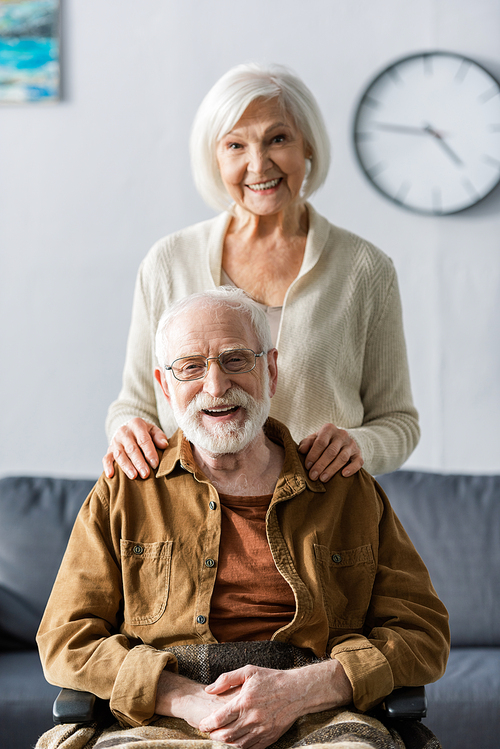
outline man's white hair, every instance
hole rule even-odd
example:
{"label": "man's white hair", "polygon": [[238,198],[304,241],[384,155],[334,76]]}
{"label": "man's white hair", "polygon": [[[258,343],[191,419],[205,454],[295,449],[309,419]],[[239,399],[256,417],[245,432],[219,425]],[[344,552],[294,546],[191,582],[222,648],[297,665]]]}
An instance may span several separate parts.
{"label": "man's white hair", "polygon": [[255,63],[247,63],[232,68],[218,80],[203,100],[194,119],[190,143],[191,161],[194,180],[198,190],[207,204],[219,210],[227,210],[233,203],[222,182],[216,155],[217,143],[234,127],[250,104],[259,97],[268,100],[277,99],[285,115],[291,117],[312,154],[302,189],[301,196],[304,201],[324,183],[329,169],[330,159],[330,143],[323,117],[314,96],[305,84],[288,68],[278,65],[265,66]]}
{"label": "man's white hair", "polygon": [[195,306],[202,308],[214,307],[235,309],[245,316],[250,323],[255,334],[260,348],[266,352],[273,348],[271,333],[266,313],[262,307],[255,302],[242,290],[233,286],[222,286],[215,289],[197,293],[188,296],[178,301],[165,311],[159,321],[156,334],[156,357],[161,368],[170,365],[168,349],[168,333],[176,318],[189,308]]}

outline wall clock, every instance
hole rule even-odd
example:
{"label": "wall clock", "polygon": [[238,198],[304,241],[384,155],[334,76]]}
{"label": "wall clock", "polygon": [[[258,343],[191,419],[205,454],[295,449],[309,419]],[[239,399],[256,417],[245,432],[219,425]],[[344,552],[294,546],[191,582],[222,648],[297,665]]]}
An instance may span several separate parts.
{"label": "wall clock", "polygon": [[500,85],[480,64],[461,55],[447,52],[425,52],[400,59],[380,73],[367,87],[357,108],[354,125],[354,141],[356,153],[362,169],[372,184],[383,194],[399,205],[419,213],[437,215],[456,213],[473,205],[490,193],[500,181]]}

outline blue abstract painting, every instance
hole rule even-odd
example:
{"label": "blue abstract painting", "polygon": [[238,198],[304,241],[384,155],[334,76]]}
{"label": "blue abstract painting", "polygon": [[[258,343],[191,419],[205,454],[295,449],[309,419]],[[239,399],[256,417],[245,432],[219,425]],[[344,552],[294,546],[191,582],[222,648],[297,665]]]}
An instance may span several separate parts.
{"label": "blue abstract painting", "polygon": [[60,82],[59,51],[59,0],[0,0],[0,103],[36,102],[59,100]]}

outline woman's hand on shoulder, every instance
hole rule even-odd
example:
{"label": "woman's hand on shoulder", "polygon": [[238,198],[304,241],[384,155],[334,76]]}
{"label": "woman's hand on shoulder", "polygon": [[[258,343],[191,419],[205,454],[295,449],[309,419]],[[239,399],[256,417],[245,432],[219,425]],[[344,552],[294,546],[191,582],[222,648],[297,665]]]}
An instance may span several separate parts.
{"label": "woman's hand on shoulder", "polygon": [[149,477],[150,467],[154,468],[158,467],[158,454],[156,448],[165,449],[168,445],[168,440],[164,432],[155,425],[147,422],[138,417],[131,420],[117,430],[112,439],[107,452],[102,461],[104,472],[108,478],[112,478],[114,474],[114,462],[115,460],[129,478],[134,479],[139,475],[143,478]]}
{"label": "woman's hand on shoulder", "polygon": [[305,465],[311,479],[315,480],[319,478],[323,483],[332,478],[335,473],[342,469],[342,475],[346,477],[354,474],[361,468],[364,462],[358,445],[346,430],[337,427],[330,423],[326,423],[317,432],[303,439],[299,445],[299,450],[303,455],[307,453]]}

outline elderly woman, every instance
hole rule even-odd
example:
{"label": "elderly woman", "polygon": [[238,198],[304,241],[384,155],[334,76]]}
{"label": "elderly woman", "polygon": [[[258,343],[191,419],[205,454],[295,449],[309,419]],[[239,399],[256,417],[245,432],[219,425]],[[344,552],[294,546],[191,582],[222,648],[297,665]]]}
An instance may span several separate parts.
{"label": "elderly woman", "polygon": [[157,241],[141,265],[136,286],[122,389],[117,400],[110,406],[106,427],[111,442],[103,463],[106,474],[111,477],[115,459],[130,477],[146,476],[159,463],[156,448],[164,448],[177,425],[154,379],[154,338],[160,315],[175,301],[188,294],[231,283],[243,289],[266,309],[279,355],[279,383],[270,414],[287,424],[305,456],[311,478],[326,481],[339,469],[347,477],[363,465],[371,473],[384,473],[398,468],[414,450],[419,437],[418,416],[412,402],[397,280],[392,262],[381,251],[360,238],[327,222],[306,200],[325,180],[329,165],[329,140],[321,113],[309,89],[285,67],[244,64],[231,69],[210,90],[197,112],[191,136],[192,166],[197,187],[208,204],[225,211],[218,216]]}

